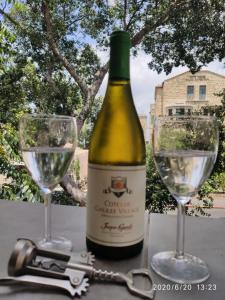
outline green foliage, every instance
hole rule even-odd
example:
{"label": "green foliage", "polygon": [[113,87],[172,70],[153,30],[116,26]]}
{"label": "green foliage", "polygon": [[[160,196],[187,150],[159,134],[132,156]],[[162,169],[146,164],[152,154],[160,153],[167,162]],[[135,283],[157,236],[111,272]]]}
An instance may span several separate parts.
{"label": "green foliage", "polygon": [[203,114],[212,115],[216,117],[219,131],[219,143],[217,159],[213,170],[213,175],[225,172],[225,88],[222,92],[217,95],[221,97],[221,105],[210,106],[206,106],[202,107],[201,112]]}
{"label": "green foliage", "polygon": [[224,187],[225,177],[225,89],[217,96],[220,96],[222,100],[221,105],[211,106],[206,106],[202,108],[202,113],[216,116],[219,130],[219,143],[217,159],[211,176],[206,182],[203,186],[202,190],[199,194],[199,199],[207,199],[210,201],[214,200],[208,197],[209,193],[225,191],[225,185]]}
{"label": "green foliage", "polygon": [[[37,112],[62,114],[69,115],[76,115],[81,109],[82,100],[81,93],[76,83],[74,83],[72,78],[66,75],[61,64],[56,60],[51,52],[48,45],[42,18],[40,18],[41,12],[41,0],[39,3],[35,1],[21,2],[17,1],[11,8],[10,14],[20,25],[16,30],[16,39],[8,46],[11,46],[9,50],[4,52],[8,57],[10,52],[10,59],[4,61],[2,65],[2,73],[0,73],[0,81],[1,85],[0,92],[0,101],[6,104],[2,111],[7,111],[6,106],[10,104],[8,113],[15,112],[14,107],[20,103],[24,108],[27,105]],[[89,45],[84,46],[80,51],[79,57],[73,43],[65,39],[60,46],[65,50],[65,56],[71,59],[71,63],[75,60],[82,65],[86,65],[86,71],[85,75],[87,79],[93,74],[92,64],[96,69],[99,64],[95,65],[95,56]],[[14,32],[16,27],[6,20],[3,25],[9,33]],[[57,31],[60,36],[64,35],[65,31],[59,21],[57,21]],[[91,63],[86,62],[90,56]],[[82,68],[81,72],[85,72]]]}
{"label": "green foliage", "polygon": [[31,177],[29,176],[24,168],[19,168],[14,166],[1,158],[0,159],[0,173],[6,176],[7,179],[9,179],[9,183],[5,183],[1,186],[0,187],[0,199],[15,200],[20,200],[32,202],[40,201],[40,196],[39,191],[37,187],[31,179]]}
{"label": "green foliage", "polygon": [[86,122],[85,122],[81,130],[79,135],[79,139],[78,144],[80,148],[84,149],[88,149],[91,135],[93,127],[90,123]]}
{"label": "green foliage", "polygon": [[94,103],[87,119],[83,126],[79,136],[79,140],[78,143],[79,147],[83,148],[84,149],[88,149],[90,141],[90,139],[93,129],[94,125],[101,107],[103,102],[103,98],[102,97],[98,97],[96,101]]}
{"label": "green foliage", "polygon": [[16,38],[14,34],[8,30],[6,26],[4,24],[0,23],[0,62],[0,72],[2,71],[3,65],[6,61],[6,60],[10,58],[11,55],[15,54],[11,46],[11,45],[15,40]]}
{"label": "green foliage", "polygon": [[[167,20],[164,24],[160,24],[157,28],[154,33],[147,36],[146,37],[143,43],[144,50],[148,53],[152,55],[152,59],[148,66],[160,72],[165,70],[166,74],[170,73],[173,67],[186,66],[194,72],[198,71],[201,65],[207,64],[215,58],[215,54],[220,61],[224,58],[224,47],[222,41],[224,37],[224,19],[222,16],[224,9],[224,0],[212,1],[199,0],[197,1],[182,1],[180,5],[170,10],[171,1],[160,1],[156,7],[152,6],[151,11],[152,18],[148,20],[150,26],[154,23],[156,19],[160,19],[166,10],[168,10]],[[153,4],[154,1],[149,1]]]}
{"label": "green foliage", "polygon": [[176,201],[170,194],[168,190],[162,181],[158,172],[155,166],[151,147],[148,145],[146,149],[146,154],[147,159],[146,164],[147,169],[146,170],[146,208],[150,210],[152,212],[159,213],[163,213],[169,210],[174,210],[176,206]]}
{"label": "green foliage", "polygon": [[[213,176],[214,185],[215,185],[214,190],[218,191],[216,192],[221,192],[225,193],[225,172],[221,172],[223,173],[215,173]],[[216,185],[214,184],[216,183]]]}
{"label": "green foliage", "polygon": [[[189,149],[196,150],[201,149],[207,151],[214,151],[215,147],[215,142],[217,141],[217,137],[218,132],[217,131],[216,126],[208,126],[208,121],[202,122],[192,122],[188,115],[185,119],[185,125],[178,126],[178,122],[174,127],[174,121],[172,118],[170,121],[167,119],[165,123],[163,121],[156,123],[156,134],[160,132],[160,136],[155,138],[158,145],[156,145],[156,149],[161,149],[162,151],[166,150],[167,151],[176,149],[177,150]],[[161,128],[157,131],[157,127]],[[213,124],[217,126],[216,122]],[[199,112],[196,113],[199,115]],[[201,133],[204,132],[204,135]]]}
{"label": "green foliage", "polygon": [[72,198],[70,194],[63,190],[61,191],[53,191],[52,196],[52,201],[50,201],[54,204],[66,205],[75,206],[79,206],[79,203],[75,202],[74,198]]}
{"label": "green foliage", "polygon": [[213,200],[212,193],[216,192],[217,190],[217,183],[216,179],[212,176],[210,176],[210,178],[204,182],[204,183],[198,193],[196,198],[198,201],[197,205],[196,203],[192,208],[187,209],[186,213],[189,215],[200,216],[198,215],[205,216],[210,216],[210,213],[207,213],[205,210],[206,208],[209,209],[213,207]]}
{"label": "green foliage", "polygon": [[3,125],[2,123],[1,127],[0,140],[0,174],[4,175],[7,180],[4,184],[0,186],[0,199],[17,200],[29,201],[30,202],[40,201],[40,194],[38,189],[35,183],[34,183],[24,167],[18,164],[21,160],[19,153],[19,149],[18,144],[19,140],[17,131],[11,125],[7,124]]}
{"label": "green foliage", "polygon": [[80,163],[79,159],[75,159],[74,163],[75,177],[76,181],[79,181],[80,179]]}

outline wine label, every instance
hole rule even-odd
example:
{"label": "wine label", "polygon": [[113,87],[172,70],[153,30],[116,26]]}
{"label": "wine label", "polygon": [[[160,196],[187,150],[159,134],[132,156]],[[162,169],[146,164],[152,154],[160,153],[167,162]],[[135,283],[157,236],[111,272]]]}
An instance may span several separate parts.
{"label": "wine label", "polygon": [[129,246],[140,242],[144,237],[144,222],[146,171],[145,166],[108,166],[93,164],[89,164],[88,169],[88,192],[87,215],[87,238],[96,243],[107,246],[112,246],[116,247]]}

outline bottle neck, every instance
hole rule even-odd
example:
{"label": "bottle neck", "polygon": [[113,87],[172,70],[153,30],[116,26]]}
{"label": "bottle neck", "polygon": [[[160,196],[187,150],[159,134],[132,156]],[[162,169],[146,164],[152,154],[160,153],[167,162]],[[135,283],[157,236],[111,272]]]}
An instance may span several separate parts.
{"label": "bottle neck", "polygon": [[133,100],[131,88],[130,84],[130,80],[118,79],[109,79],[106,94],[104,100],[104,104],[111,105],[116,108],[116,107],[122,110],[122,108],[126,108],[126,105],[129,105],[130,107],[134,105]]}
{"label": "bottle neck", "polygon": [[130,47],[129,43],[126,43],[122,41],[123,42],[117,43],[111,43],[110,54],[109,76],[109,81],[117,81],[119,80],[126,81],[130,79],[130,70],[129,57]]}

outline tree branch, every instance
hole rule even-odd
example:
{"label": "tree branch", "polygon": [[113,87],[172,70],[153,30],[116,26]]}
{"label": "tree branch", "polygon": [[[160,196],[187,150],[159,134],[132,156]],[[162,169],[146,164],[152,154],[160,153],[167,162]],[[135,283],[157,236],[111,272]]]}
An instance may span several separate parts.
{"label": "tree branch", "polygon": [[0,8],[0,14],[1,14],[5,17],[14,25],[18,27],[23,30],[24,30],[26,29],[22,27],[20,23],[15,20],[11,15],[7,13],[3,10]]}
{"label": "tree branch", "polygon": [[52,91],[57,94],[61,91],[60,90],[58,86],[53,79],[52,74],[53,76],[53,68],[51,64],[52,63],[49,63],[47,65],[46,64],[47,70],[45,78],[49,86],[52,90]]}
{"label": "tree branch", "polygon": [[91,89],[90,87],[90,93],[91,95],[95,95],[98,91],[104,78],[104,77],[108,71],[109,67],[109,61],[104,65],[96,72],[94,77],[96,78],[93,84],[93,88]]}
{"label": "tree branch", "polygon": [[139,11],[142,6],[142,4],[143,4],[145,0],[141,0],[143,1],[139,1],[141,2],[139,3],[137,8],[133,13],[130,18],[128,23],[126,27],[127,32],[130,26],[131,26],[132,22],[135,17],[136,13]]}
{"label": "tree branch", "polygon": [[82,127],[83,123],[88,115],[90,111],[90,109],[97,93],[106,74],[109,68],[109,62],[108,62],[104,65],[96,72],[94,77],[96,78],[91,87],[89,87],[88,93],[88,97],[87,97],[84,105],[81,112],[78,117],[77,122],[81,124],[78,125],[78,128]]}
{"label": "tree branch", "polygon": [[86,97],[88,93],[88,87],[87,85],[77,73],[75,69],[69,62],[60,52],[58,47],[54,39],[51,18],[48,3],[48,1],[43,1],[42,4],[42,9],[46,26],[46,32],[49,44],[50,47],[53,53],[56,57],[63,65],[76,82],[80,88],[82,93]]}
{"label": "tree branch", "polygon": [[180,5],[181,5],[187,1],[183,0],[175,0],[172,5],[169,6],[169,7],[160,17],[154,24],[150,25],[146,24],[139,32],[135,34],[132,40],[132,47],[134,47],[141,43],[143,39],[144,36],[150,32],[155,30],[159,25],[161,25],[168,20],[170,16],[170,12],[175,8]]}
{"label": "tree branch", "polygon": [[126,23],[127,15],[128,5],[127,0],[124,0],[124,14],[123,19],[124,17],[123,22],[124,24],[123,25],[125,31],[127,27],[127,21]]}
{"label": "tree branch", "polygon": [[78,17],[72,21],[68,24],[66,25],[69,27],[76,23],[77,22],[89,17],[88,15],[83,15],[79,17]]}
{"label": "tree branch", "polygon": [[81,206],[86,206],[86,194],[79,189],[74,181],[67,175],[66,174],[60,183],[61,187],[67,191],[80,205]]}

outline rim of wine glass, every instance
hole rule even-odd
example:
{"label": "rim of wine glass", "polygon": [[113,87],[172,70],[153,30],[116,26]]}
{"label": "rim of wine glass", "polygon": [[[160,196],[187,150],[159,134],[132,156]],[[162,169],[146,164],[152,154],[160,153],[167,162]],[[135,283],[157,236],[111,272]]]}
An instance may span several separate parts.
{"label": "rim of wine glass", "polygon": [[47,114],[39,114],[33,113],[35,114],[29,114],[27,113],[23,115],[21,119],[25,118],[36,119],[49,119],[53,118],[63,120],[70,120],[72,119],[73,120],[77,118],[75,117],[65,115],[61,115]]}

